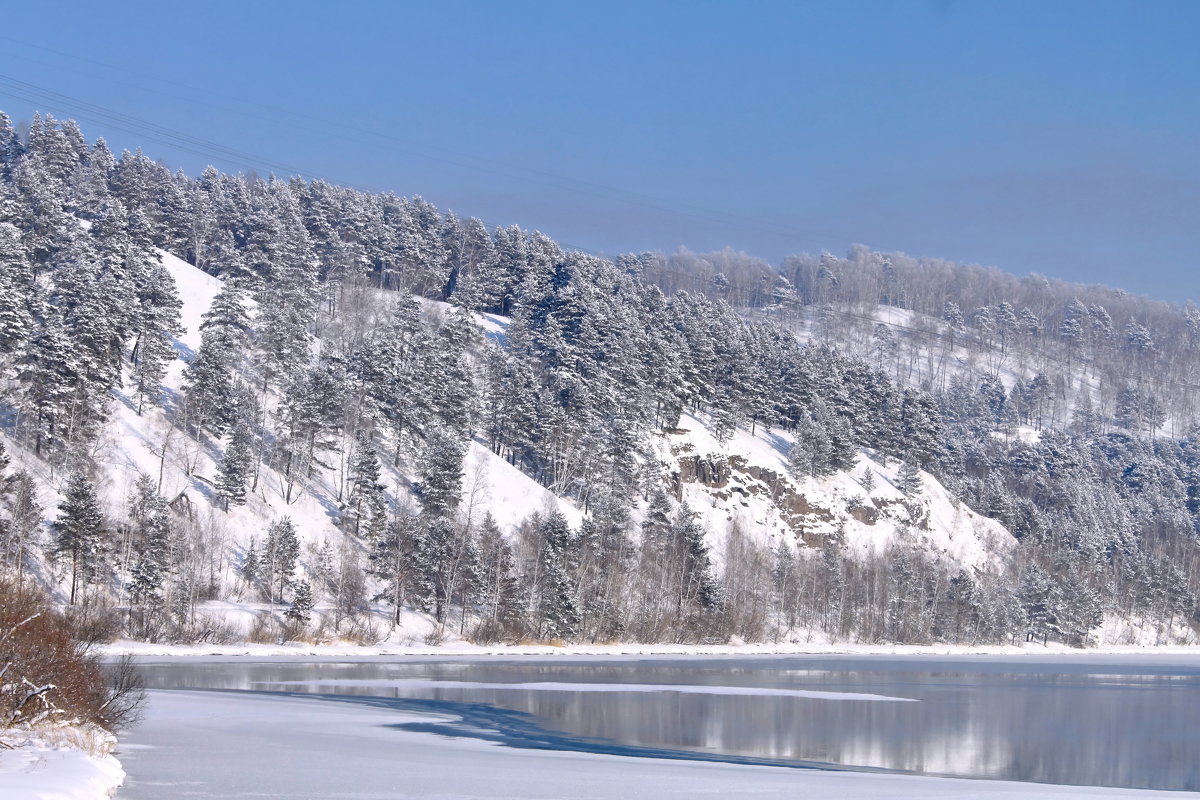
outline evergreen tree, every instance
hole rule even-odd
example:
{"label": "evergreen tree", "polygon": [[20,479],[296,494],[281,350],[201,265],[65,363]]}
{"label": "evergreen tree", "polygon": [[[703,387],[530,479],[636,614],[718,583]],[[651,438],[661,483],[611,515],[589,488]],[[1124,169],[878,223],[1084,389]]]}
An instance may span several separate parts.
{"label": "evergreen tree", "polygon": [[272,523],[268,528],[263,557],[264,565],[263,574],[265,586],[269,599],[282,602],[286,591],[294,582],[294,574],[300,550],[299,540],[294,524],[289,517],[285,516]]}
{"label": "evergreen tree", "polygon": [[516,572],[516,564],[512,549],[489,512],[481,525],[479,536],[481,599],[485,613],[480,623],[481,631],[488,636],[515,636],[521,631],[524,613],[524,605],[521,589]]}
{"label": "evergreen tree", "polygon": [[246,549],[239,572],[240,577],[250,586],[258,585],[262,577],[262,566],[258,550],[253,537],[252,537]]}
{"label": "evergreen tree", "polygon": [[908,497],[915,497],[923,491],[923,483],[919,468],[913,460],[906,458],[901,464],[897,474],[896,488]]}
{"label": "evergreen tree", "polygon": [[1035,563],[1029,563],[1022,573],[1018,595],[1026,620],[1026,641],[1031,642],[1041,638],[1043,644],[1051,637],[1060,634],[1061,589],[1053,577]]}
{"label": "evergreen tree", "polygon": [[419,608],[433,614],[439,624],[444,622],[447,609],[453,591],[455,543],[455,532],[453,523],[444,517],[426,515],[422,518],[416,530],[411,560],[412,571],[409,579],[412,585],[412,596]]}
{"label": "evergreen tree", "polygon": [[573,537],[565,519],[559,512],[554,512],[543,519],[539,528],[541,543],[538,568],[538,613],[540,624],[539,632],[542,638],[569,640],[576,635],[581,620],[575,599],[575,586],[571,576],[575,554],[573,550]]}
{"label": "evergreen tree", "polygon": [[139,605],[149,604],[160,598],[160,592],[171,566],[170,561],[170,535],[169,510],[165,499],[158,495],[154,480],[145,474],[139,474],[129,498],[129,518],[133,542],[133,563],[130,573],[129,593],[132,602]]}
{"label": "evergreen tree", "polygon": [[35,299],[35,286],[33,274],[20,238],[20,232],[11,224],[0,221],[0,356],[15,353],[25,346],[34,328],[33,304]]}
{"label": "evergreen tree", "polygon": [[74,605],[80,587],[88,585],[98,577],[104,565],[106,527],[92,484],[83,473],[78,471],[71,474],[64,491],[64,499],[59,508],[59,515],[54,525],[56,536],[52,550],[56,556],[69,556],[71,563],[69,604]]}
{"label": "evergreen tree", "polygon": [[169,364],[176,356],[173,339],[184,331],[179,319],[181,304],[172,277],[159,262],[149,267],[139,282],[136,337],[131,356],[133,367],[132,373],[135,395],[138,399],[138,414],[142,413],[144,399],[156,397]]}
{"label": "evergreen tree", "polygon": [[252,439],[249,426],[240,419],[233,425],[228,444],[218,466],[218,477],[216,483],[217,494],[223,499],[226,512],[232,506],[243,505],[246,500],[246,487],[252,465],[252,454],[251,449]]}
{"label": "evergreen tree", "polygon": [[240,286],[232,281],[227,281],[204,316],[201,325],[201,344],[184,373],[184,388],[189,422],[198,429],[206,429],[221,436],[233,420],[235,410],[240,408],[238,386],[235,376],[248,344],[249,319],[245,307],[245,296]]}
{"label": "evergreen tree", "polygon": [[19,585],[22,580],[27,561],[32,555],[38,544],[38,534],[43,518],[43,509],[38,500],[38,488],[30,474],[23,470],[4,480],[0,497],[8,518],[0,523],[0,531],[5,535],[4,550],[4,562],[16,572]]}
{"label": "evergreen tree", "polygon": [[313,593],[310,584],[305,579],[296,582],[292,601],[285,613],[285,617],[291,622],[301,627],[305,627],[309,624],[314,603]]}
{"label": "evergreen tree", "polygon": [[680,508],[676,518],[674,527],[682,561],[682,580],[679,598],[681,610],[685,606],[695,603],[702,609],[707,610],[715,608],[720,602],[720,591],[719,586],[712,574],[712,566],[703,530],[696,521],[690,509],[685,505]]}
{"label": "evergreen tree", "polygon": [[860,485],[869,496],[874,489],[876,485],[875,475],[874,471],[869,465],[863,468],[862,476],[859,481]]}
{"label": "evergreen tree", "polygon": [[417,489],[425,515],[434,517],[451,515],[460,503],[462,480],[463,446],[451,436],[440,432],[429,435],[420,468],[420,479]]}
{"label": "evergreen tree", "polygon": [[347,517],[354,520],[354,534],[373,540],[382,534],[386,521],[386,506],[379,461],[373,438],[369,432],[361,431],[356,436],[356,448],[351,471],[351,489],[347,504]]}

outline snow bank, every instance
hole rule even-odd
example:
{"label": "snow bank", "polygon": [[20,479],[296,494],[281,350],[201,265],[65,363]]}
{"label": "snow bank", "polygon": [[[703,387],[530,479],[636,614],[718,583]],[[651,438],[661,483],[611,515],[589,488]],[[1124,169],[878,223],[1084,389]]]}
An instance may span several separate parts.
{"label": "snow bank", "polygon": [[118,761],[110,752],[115,742],[111,735],[96,731],[86,731],[76,728],[51,728],[35,732],[23,731],[4,731],[0,739],[16,749],[0,749],[0,796],[6,800],[90,800],[110,797],[125,779],[125,773]]}
{"label": "snow bank", "polygon": [[1108,655],[1136,655],[1140,657],[1183,656],[1200,659],[1200,645],[1166,645],[1156,646],[1110,645],[1078,650],[1058,643],[1028,643],[1020,645],[913,645],[838,643],[825,641],[711,645],[675,644],[572,644],[560,646],[544,645],[476,645],[463,640],[435,646],[391,643],[366,646],[345,642],[315,645],[306,643],[214,645],[210,644],[174,645],[123,640],[102,647],[103,654],[110,657],[129,655],[141,657],[189,657],[208,656],[242,658],[362,658],[396,656],[438,657],[461,656],[495,656],[504,657],[533,656],[697,656],[835,655],[979,656],[986,655],[1081,658]]}

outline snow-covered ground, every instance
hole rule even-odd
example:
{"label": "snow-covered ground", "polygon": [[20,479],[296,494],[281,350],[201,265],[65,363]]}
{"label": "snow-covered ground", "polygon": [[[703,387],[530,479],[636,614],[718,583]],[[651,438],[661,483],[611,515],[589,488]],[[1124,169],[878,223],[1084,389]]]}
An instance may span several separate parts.
{"label": "snow-covered ground", "polygon": [[845,800],[864,798],[1087,798],[1200,797],[1195,793],[1150,791],[754,766],[699,761],[658,759],[507,747],[475,739],[440,736],[403,726],[458,721],[452,718],[398,710],[370,698],[321,699],[207,691],[152,691],[145,723],[124,740],[120,750],[130,776],[117,798],[160,800],[167,797],[226,798],[245,795],[266,798],[456,798],[585,798],[748,797],[759,798],[836,797]]}
{"label": "snow-covered ground", "polygon": [[1193,657],[1200,663],[1200,645],[1163,645],[1157,646],[1115,645],[1078,649],[1055,643],[1015,645],[915,645],[843,643],[823,641],[711,645],[681,644],[640,644],[636,643],[545,645],[478,645],[459,640],[436,645],[386,643],[366,646],[349,643],[312,644],[297,642],[274,644],[245,643],[229,645],[200,644],[190,645],[157,644],[124,640],[102,647],[103,654],[113,657],[127,654],[142,657],[185,657],[208,656],[240,657],[351,657],[396,656],[609,656],[632,655],[659,656],[668,655],[747,656],[776,654],[815,655],[837,654],[862,655],[972,656],[991,655],[1042,657],[1050,655],[1067,659],[1079,659],[1107,655],[1136,655],[1140,657]]}
{"label": "snow-covered ground", "polygon": [[26,730],[9,730],[0,732],[0,739],[7,747],[0,747],[0,798],[7,800],[93,800],[109,797],[124,780],[125,772],[110,751],[116,741],[109,734],[69,727],[58,728],[48,727],[33,732]]}

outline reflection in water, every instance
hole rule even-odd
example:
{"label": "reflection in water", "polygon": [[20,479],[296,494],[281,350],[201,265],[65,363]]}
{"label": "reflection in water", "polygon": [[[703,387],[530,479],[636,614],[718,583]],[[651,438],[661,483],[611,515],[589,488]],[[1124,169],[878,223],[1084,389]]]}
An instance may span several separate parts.
{"label": "reflection in water", "polygon": [[[145,668],[150,687],[304,691],[485,705],[532,714],[547,728],[578,738],[609,740],[626,746],[689,751],[769,760],[814,762],[935,774],[1060,783],[1200,790],[1200,669],[1130,670],[1138,674],[1057,665],[1036,671],[980,662],[915,665],[910,661],[879,659],[858,662],[791,657],[733,661],[705,658],[656,662],[371,661],[360,663],[261,663],[153,664]],[[921,702],[873,702],[869,700],[735,694],[623,691],[554,691],[499,687],[493,684],[544,683],[701,685],[881,695],[916,699]],[[406,681],[403,686],[327,685],[330,681]],[[278,685],[295,681],[323,681],[323,685]],[[433,688],[412,685],[419,680],[439,681]],[[444,682],[486,684],[458,688]]]}

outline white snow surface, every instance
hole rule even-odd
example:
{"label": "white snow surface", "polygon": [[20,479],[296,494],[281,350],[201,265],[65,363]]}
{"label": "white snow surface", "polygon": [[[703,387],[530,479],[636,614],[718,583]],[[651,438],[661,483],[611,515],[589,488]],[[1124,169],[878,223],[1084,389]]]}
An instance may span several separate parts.
{"label": "white snow surface", "polygon": [[[109,797],[124,780],[126,774],[114,756],[105,753],[112,742],[104,742],[100,752],[90,752],[72,734],[79,731],[59,728],[36,732],[20,731],[0,731],[0,739],[15,749],[0,748],[0,798],[7,800],[91,800]],[[98,743],[93,737],[92,744]]]}
{"label": "white snow surface", "polygon": [[246,643],[233,645],[196,644],[188,645],[162,644],[124,640],[102,646],[100,650],[105,656],[176,657],[257,658],[305,659],[313,657],[446,656],[642,656],[827,655],[996,656],[1060,657],[1067,660],[1109,655],[1148,657],[1182,657],[1200,659],[1200,645],[1105,645],[1084,649],[1071,648],[1064,644],[1035,642],[1018,645],[914,645],[835,642],[815,637],[809,641],[734,643],[721,645],[620,643],[616,644],[518,645],[477,645],[461,639],[448,639],[445,644],[429,645],[393,641],[367,646],[346,642],[315,644],[296,642],[273,644]]}
{"label": "white snow surface", "polygon": [[214,798],[245,796],[299,800],[307,798],[455,798],[523,798],[527,800],[678,797],[757,798],[837,797],[841,800],[941,798],[1081,798],[1200,797],[1197,793],[1150,791],[768,767],[512,748],[468,738],[450,738],[394,727],[406,723],[456,721],[451,717],[419,714],[361,702],[203,691],[151,691],[145,722],[124,740],[121,751],[130,776],[118,797],[139,800],[179,796]]}

